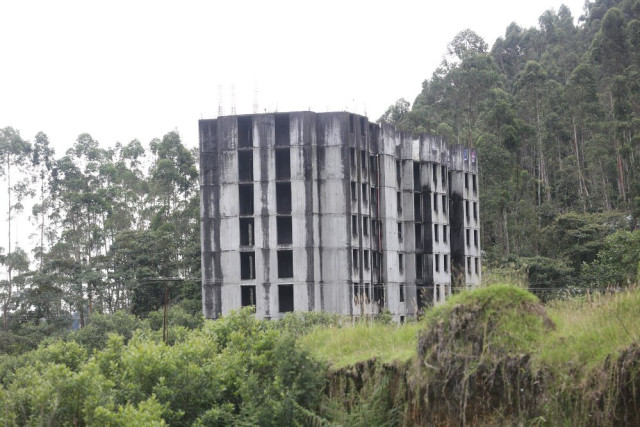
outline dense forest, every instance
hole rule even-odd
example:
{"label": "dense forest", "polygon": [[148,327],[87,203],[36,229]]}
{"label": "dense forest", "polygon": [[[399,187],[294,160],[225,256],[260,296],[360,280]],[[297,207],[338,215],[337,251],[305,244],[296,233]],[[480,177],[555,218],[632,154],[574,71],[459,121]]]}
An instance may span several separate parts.
{"label": "dense forest", "polygon": [[[88,134],[82,134],[64,155],[56,157],[45,133],[39,133],[32,144],[22,138],[17,130],[5,128],[0,131],[1,176],[8,195],[9,237],[5,240],[11,242],[11,223],[25,224],[31,222],[33,248],[9,247],[0,251],[0,263],[4,268],[0,284],[0,302],[2,309],[2,326],[0,334],[0,348],[5,351],[23,350],[36,345],[42,337],[70,328],[73,316],[77,327],[84,327],[93,313],[113,313],[121,309],[142,317],[163,305],[165,283],[157,279],[180,277],[188,280],[170,283],[171,302],[180,302],[192,313],[200,312],[200,283],[199,208],[197,154],[184,147],[177,132],[170,132],[161,139],[152,140],[147,149],[137,140],[108,149],[103,147]],[[32,207],[31,212],[25,212],[25,206]]]}
{"label": "dense forest", "polygon": [[[631,254],[638,249],[638,234],[628,232],[637,229],[640,215],[640,0],[599,0],[585,5],[585,12],[576,25],[569,9],[563,5],[558,11],[549,10],[539,17],[539,28],[522,28],[513,22],[490,49],[485,41],[471,30],[461,31],[448,46],[441,65],[424,84],[413,105],[401,98],[379,119],[409,132],[442,134],[451,142],[477,147],[479,151],[483,247],[485,251],[485,266],[510,266],[525,272],[532,287],[602,286],[625,283],[636,276],[638,257]],[[605,267],[607,259],[619,259],[624,265]]]}

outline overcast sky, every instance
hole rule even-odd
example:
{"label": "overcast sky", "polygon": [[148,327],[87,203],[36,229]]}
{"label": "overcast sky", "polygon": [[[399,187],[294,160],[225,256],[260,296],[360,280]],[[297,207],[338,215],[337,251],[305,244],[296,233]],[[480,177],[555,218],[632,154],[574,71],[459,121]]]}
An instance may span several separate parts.
{"label": "overcast sky", "polygon": [[421,89],[421,84],[437,67],[448,43],[459,31],[470,27],[491,45],[512,21],[524,27],[534,26],[544,11],[567,3],[576,19],[582,14],[584,0],[552,0],[518,1],[510,0],[394,1],[217,1],[14,1],[0,0],[0,42],[2,57],[0,64],[0,127],[11,126],[20,130],[23,137],[32,140],[38,131],[45,131],[60,156],[83,131],[107,146],[137,138],[144,143],[177,128],[187,146],[197,146],[197,119],[217,116],[219,87],[222,87],[224,114],[232,113],[232,87],[235,83],[237,113],[253,113],[254,94],[257,87],[259,111],[313,110],[318,112],[347,109],[377,119],[394,100],[403,97],[412,102]]}
{"label": "overcast sky", "polygon": [[[412,102],[441,60],[447,45],[460,30],[473,29],[491,46],[512,21],[523,27],[536,26],[541,13],[566,3],[576,20],[583,12],[584,0],[547,0],[525,1],[508,0],[390,1],[232,1],[64,1],[0,0],[0,127],[12,126],[20,131],[23,138],[33,141],[37,131],[46,132],[59,157],[71,146],[80,133],[87,132],[105,146],[138,139],[144,144],[176,128],[188,147],[198,146],[197,119],[217,116],[221,88],[225,115],[232,112],[232,89],[235,85],[236,113],[252,113],[256,88],[259,111],[313,110],[318,111],[349,110],[376,119],[401,96]],[[0,224],[0,246],[6,247],[6,225]],[[6,198],[1,194],[2,213],[6,212]]]}

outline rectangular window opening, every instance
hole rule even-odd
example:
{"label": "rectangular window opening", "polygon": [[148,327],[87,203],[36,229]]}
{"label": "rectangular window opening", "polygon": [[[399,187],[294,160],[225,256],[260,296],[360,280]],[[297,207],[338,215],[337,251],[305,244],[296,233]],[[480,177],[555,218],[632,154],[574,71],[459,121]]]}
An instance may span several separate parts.
{"label": "rectangular window opening", "polygon": [[421,201],[422,199],[420,194],[415,194],[414,197],[414,215],[415,221],[421,221],[422,219],[422,203]]}
{"label": "rectangular window opening", "polygon": [[238,150],[238,177],[239,181],[253,181],[253,150]]}
{"label": "rectangular window opening", "polygon": [[401,242],[403,241],[403,236],[402,223],[399,222],[397,225],[398,233],[398,241]]}
{"label": "rectangular window opening", "polygon": [[476,247],[477,249],[479,241],[478,230],[474,230],[473,232],[474,236],[474,247]]}
{"label": "rectangular window opening", "polygon": [[251,280],[255,279],[255,252],[240,252],[241,280]]}
{"label": "rectangular window opening", "polygon": [[433,226],[434,236],[434,240],[435,242],[439,242],[439,226],[438,224],[434,224]]}
{"label": "rectangular window opening", "polygon": [[351,133],[354,133],[354,117],[351,113],[349,116],[349,129]]}
{"label": "rectangular window opening", "polygon": [[474,194],[477,193],[477,175],[473,174],[472,177],[472,189]]}
{"label": "rectangular window opening", "polygon": [[256,285],[246,285],[241,287],[241,307],[256,306]]}
{"label": "rectangular window opening", "polygon": [[385,304],[384,285],[380,283],[381,284],[374,284],[373,295],[374,302],[378,305],[378,308],[382,308],[386,305]]}
{"label": "rectangular window opening", "polygon": [[438,179],[437,178],[437,166],[434,164],[432,167],[432,176],[434,191],[437,186]]}
{"label": "rectangular window opening", "polygon": [[367,189],[367,185],[368,184],[364,183],[362,185],[362,194],[363,204],[365,204],[366,205],[368,201],[367,200],[368,191]]}
{"label": "rectangular window opening", "polygon": [[449,258],[448,255],[444,255],[443,258],[443,268],[444,272],[448,272],[449,268],[448,266],[449,262]]}
{"label": "rectangular window opening", "polygon": [[447,200],[446,195],[442,195],[442,207],[443,213],[447,214]]}
{"label": "rectangular window opening", "polygon": [[363,236],[368,236],[369,234],[369,218],[367,217],[363,217]]}
{"label": "rectangular window opening", "polygon": [[276,179],[278,180],[291,179],[290,151],[291,149],[275,149],[275,155],[276,171],[275,169]]}
{"label": "rectangular window opening", "polygon": [[355,148],[350,148],[349,151],[350,156],[350,160],[351,168],[355,169],[356,167],[356,152]]}
{"label": "rectangular window opening", "polygon": [[420,191],[421,187],[420,163],[416,162],[413,162],[413,169],[414,187],[414,191]]}
{"label": "rectangular window opening", "polygon": [[470,174],[466,173],[464,175],[464,188],[468,190],[469,188],[469,175]]}
{"label": "rectangular window opening", "polygon": [[418,249],[423,249],[423,240],[422,225],[420,224],[415,224],[415,248]]}
{"label": "rectangular window opening", "polygon": [[352,265],[354,270],[358,270],[358,250],[356,249],[352,249]]}
{"label": "rectangular window opening", "polygon": [[442,178],[443,186],[446,186],[447,184],[447,175],[445,165],[441,166],[441,174]]}
{"label": "rectangular window opening", "polygon": [[357,236],[358,234],[358,222],[357,215],[352,215],[352,219],[351,223],[352,233],[353,236]]}
{"label": "rectangular window opening", "polygon": [[363,172],[366,172],[367,168],[367,154],[365,150],[361,150],[361,168]]}
{"label": "rectangular window opening", "polygon": [[448,227],[447,225],[443,225],[443,242],[446,243],[448,242]]}
{"label": "rectangular window opening", "polygon": [[363,253],[363,262],[364,268],[365,270],[369,270],[369,264],[370,266],[369,257],[369,252],[368,250],[364,250]]}
{"label": "rectangular window opening", "polygon": [[475,201],[473,204],[473,217],[477,222],[478,217],[478,213],[477,204]]}
{"label": "rectangular window opening", "polygon": [[433,208],[434,212],[438,213],[438,196],[435,192],[433,195]]}
{"label": "rectangular window opening", "polygon": [[278,250],[277,253],[278,278],[293,278],[293,250]]}
{"label": "rectangular window opening", "polygon": [[415,257],[416,263],[416,278],[421,279],[423,276],[423,259],[422,255],[418,254],[417,253]]}
{"label": "rectangular window opening", "polygon": [[240,234],[240,246],[254,246],[254,218],[239,218]]}
{"label": "rectangular window opening", "polygon": [[396,160],[396,175],[397,187],[400,188],[401,182],[401,162],[400,160]]}
{"label": "rectangular window opening", "polygon": [[469,222],[470,218],[469,203],[469,201],[465,201],[465,214],[467,222]]}
{"label": "rectangular window opening", "polygon": [[471,257],[467,257],[467,274],[470,275],[471,275],[472,271],[471,270]]}
{"label": "rectangular window opening", "polygon": [[[399,286],[399,302],[405,302],[405,284],[403,283],[402,282]],[[403,317],[402,315],[401,318]]]}
{"label": "rectangular window opening", "polygon": [[291,184],[289,181],[284,183],[276,183],[276,196],[277,214],[290,214],[292,210],[292,205]]}
{"label": "rectangular window opening", "polygon": [[276,218],[277,224],[277,244],[292,244],[292,216],[280,216]]}
{"label": "rectangular window opening", "polygon": [[398,254],[398,260],[400,274],[404,272],[404,258],[403,254]]}
{"label": "rectangular window opening", "polygon": [[254,211],[254,188],[253,184],[241,184],[238,186],[239,190],[239,211],[240,215],[253,215]]}
{"label": "rectangular window opening", "polygon": [[288,312],[294,312],[294,289],[293,285],[278,285],[278,292],[279,312],[283,313]]}
{"label": "rectangular window opening", "polygon": [[360,129],[361,135],[365,135],[365,120],[364,118],[360,118]]}
{"label": "rectangular window opening", "polygon": [[469,229],[465,229],[465,238],[466,246],[470,246],[470,231]]}
{"label": "rectangular window opening", "polygon": [[435,272],[439,272],[440,270],[440,258],[439,254],[435,254],[434,257],[434,262]]}
{"label": "rectangular window opening", "polygon": [[476,275],[479,274],[479,258],[474,258],[474,262],[475,272]]}
{"label": "rectangular window opening", "polygon": [[401,192],[397,192],[396,195],[397,210],[398,214],[401,214],[402,212],[402,199]]}
{"label": "rectangular window opening", "polygon": [[289,114],[284,113],[282,114],[275,114],[275,146],[290,146],[290,123]]}
{"label": "rectangular window opening", "polygon": [[352,201],[357,201],[357,183],[353,181],[351,181],[351,197]]}
{"label": "rectangular window opening", "polygon": [[246,148],[252,147],[253,143],[252,138],[252,117],[238,117],[237,121],[238,129],[238,146]]}

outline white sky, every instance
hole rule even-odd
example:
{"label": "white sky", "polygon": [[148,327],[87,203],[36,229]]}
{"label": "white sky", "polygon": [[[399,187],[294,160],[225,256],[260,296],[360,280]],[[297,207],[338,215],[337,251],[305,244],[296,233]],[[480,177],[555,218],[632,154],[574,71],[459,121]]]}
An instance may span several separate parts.
{"label": "white sky", "polygon": [[[19,130],[23,137],[32,141],[38,131],[46,132],[59,157],[85,131],[106,146],[138,138],[144,144],[177,128],[186,146],[197,147],[197,119],[216,117],[218,109],[218,86],[222,85],[224,114],[231,113],[231,86],[235,84],[237,114],[253,112],[254,90],[258,86],[259,111],[311,110],[320,112],[345,109],[377,119],[400,96],[412,102],[441,60],[447,44],[461,29],[472,28],[491,45],[512,21],[523,27],[537,26],[538,18],[545,10],[567,4],[576,20],[583,12],[584,0],[553,0],[351,1],[232,1],[64,1],[0,0],[0,127],[11,126]],[[0,246],[6,247],[6,225],[0,226]]]}

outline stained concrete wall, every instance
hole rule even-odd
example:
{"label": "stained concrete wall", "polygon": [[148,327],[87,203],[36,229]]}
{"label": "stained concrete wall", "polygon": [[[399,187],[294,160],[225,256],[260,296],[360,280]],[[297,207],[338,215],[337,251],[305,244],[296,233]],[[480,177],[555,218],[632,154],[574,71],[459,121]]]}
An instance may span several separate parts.
{"label": "stained concrete wall", "polygon": [[[471,181],[467,190],[462,182],[465,176],[478,175],[474,152],[472,162],[469,151],[464,161],[462,151],[449,148],[443,138],[403,134],[391,126],[369,123],[366,118],[344,112],[332,113],[293,112],[289,113],[221,117],[216,120],[200,120],[203,311],[206,317],[215,318],[247,303],[241,297],[249,295],[259,317],[276,318],[284,315],[279,298],[279,286],[293,286],[293,310],[302,311],[318,310],[353,315],[373,314],[387,306],[396,320],[416,315],[421,308],[444,300],[451,292],[452,268],[468,259],[479,259],[480,247],[459,245],[466,229],[473,235],[479,224],[479,206],[474,217],[471,211],[478,198]],[[279,251],[291,251],[293,259],[293,277],[278,278]],[[281,217],[291,217],[291,243],[278,242],[278,225]],[[278,189],[291,188],[291,212],[278,212]],[[240,212],[240,196],[249,188],[253,190],[253,213]],[[241,221],[253,221],[251,232],[254,237],[249,245],[240,245]],[[289,177],[276,168],[278,153],[288,152]],[[473,260],[469,274],[463,268],[465,285],[479,284],[480,274],[475,274]],[[250,275],[242,271],[241,258],[247,260],[248,253],[255,262]],[[250,174],[242,170],[243,165],[252,169]],[[468,205],[470,216],[467,220],[464,210]]]}

